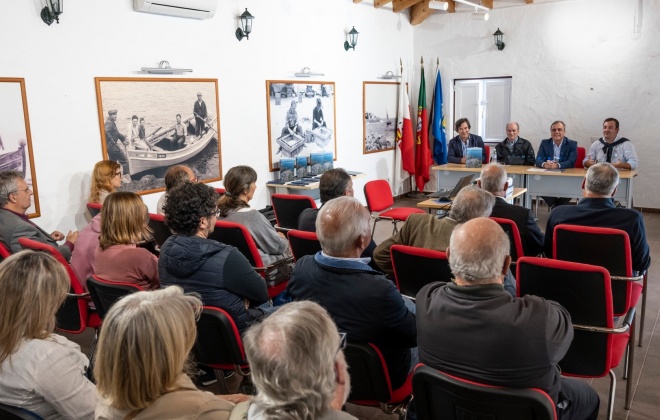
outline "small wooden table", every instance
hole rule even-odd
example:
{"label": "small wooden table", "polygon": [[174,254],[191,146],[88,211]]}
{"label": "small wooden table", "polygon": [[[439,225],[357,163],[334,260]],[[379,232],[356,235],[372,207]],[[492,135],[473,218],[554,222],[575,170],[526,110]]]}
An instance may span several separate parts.
{"label": "small wooden table", "polygon": [[[452,202],[440,202],[438,199],[434,198],[432,199],[428,199],[417,204],[417,207],[423,208],[427,208],[430,214],[434,210],[444,210],[446,211],[451,209]],[[524,188],[514,188],[513,194],[510,195],[504,198],[507,202],[512,203],[514,199],[526,193],[528,189]]]}

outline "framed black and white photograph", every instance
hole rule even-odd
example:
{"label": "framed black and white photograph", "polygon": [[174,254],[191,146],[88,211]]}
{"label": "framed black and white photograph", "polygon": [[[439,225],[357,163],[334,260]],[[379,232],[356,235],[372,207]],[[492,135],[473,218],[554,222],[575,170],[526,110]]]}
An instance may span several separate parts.
{"label": "framed black and white photograph", "polygon": [[218,85],[217,79],[96,78],[96,92],[102,144],[103,158],[118,161],[122,166],[123,173],[121,190],[143,193],[162,191],[165,187],[164,174],[169,167],[178,164],[183,164],[191,168],[201,183],[222,180]]}
{"label": "framed black and white photograph", "polygon": [[397,104],[398,89],[399,83],[395,82],[365,82],[363,84],[363,154],[393,150],[396,143],[395,136],[396,132]]}
{"label": "framed black and white photograph", "polygon": [[336,161],[335,94],[335,84],[330,82],[266,81],[266,89],[270,171],[279,170],[280,159],[296,158],[320,153],[331,154]]}
{"label": "framed black and white photograph", "polygon": [[40,212],[37,182],[35,171],[25,85],[24,78],[0,78],[0,171],[13,170],[21,172],[33,193],[31,207],[27,210],[26,215],[31,218],[40,216]]}

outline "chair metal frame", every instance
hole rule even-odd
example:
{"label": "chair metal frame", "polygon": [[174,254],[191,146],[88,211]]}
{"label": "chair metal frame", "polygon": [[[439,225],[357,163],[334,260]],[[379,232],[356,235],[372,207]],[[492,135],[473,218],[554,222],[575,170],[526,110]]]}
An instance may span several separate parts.
{"label": "chair metal frame", "polygon": [[[631,306],[617,325],[614,325],[612,282],[608,271],[599,266],[567,261],[534,257],[522,257],[518,262],[517,291],[519,296],[529,294],[538,296],[557,302],[568,311],[571,316],[575,333],[571,346],[559,365],[564,375],[591,378],[597,378],[609,375],[610,383],[607,418],[612,419],[614,399],[616,388],[616,377],[613,370],[624,359],[624,379],[627,379],[625,403],[625,408],[629,410],[632,396],[635,330],[634,326],[635,308]],[[596,302],[596,310],[588,311],[590,302]]]}
{"label": "chair metal frame", "polygon": [[[417,418],[421,420],[434,420],[440,418],[448,420],[457,420],[467,418],[478,420],[488,419],[509,420],[558,420],[555,403],[545,391],[535,388],[510,388],[490,385],[461,378],[432,368],[420,363],[415,369],[412,379],[413,391],[415,399]],[[504,417],[499,416],[504,412]]]}
{"label": "chair metal frame", "polygon": [[385,180],[373,180],[367,182],[364,187],[364,193],[369,213],[380,212],[376,217],[371,213],[371,217],[374,221],[372,232],[373,237],[377,222],[381,220],[390,220],[393,225],[393,234],[397,233],[398,229],[397,222],[404,222],[412,214],[426,214],[424,210],[410,207],[402,207],[392,208],[394,201],[389,183]]}
{"label": "chair metal frame", "polygon": [[[614,304],[615,316],[621,316],[626,313],[628,308],[637,305],[640,295],[642,300],[641,317],[639,321],[639,328],[636,328],[639,333],[638,346],[642,347],[646,309],[646,304],[648,285],[648,270],[640,275],[633,275],[631,247],[628,233],[619,229],[563,224],[558,224],[553,233],[553,258],[602,266],[610,272],[611,279],[616,281],[612,287],[614,298]],[[565,252],[557,245],[561,240],[562,231],[566,234],[577,234],[566,240],[573,245],[570,251]],[[608,237],[619,236],[624,249],[617,251],[611,248],[617,244],[606,243],[603,241]],[[616,255],[624,255],[624,261],[618,261],[612,257]],[[588,238],[593,235],[599,235],[589,242]],[[575,250],[580,250],[581,254],[576,253]],[[600,248],[604,252],[597,252]]]}
{"label": "chair metal frame", "polygon": [[288,231],[287,235],[294,260],[297,261],[305,255],[313,255],[322,249],[317,234],[313,232],[292,229]]}
{"label": "chair metal frame", "polygon": [[308,208],[317,209],[316,203],[312,197],[306,195],[284,194],[273,194],[271,197],[271,201],[277,223],[276,229],[285,232],[289,230],[298,228],[298,218],[302,211]]}
{"label": "chair metal frame", "polygon": [[451,281],[453,276],[450,269],[446,253],[441,251],[404,245],[396,244],[390,247],[390,252],[396,287],[402,294],[407,296],[414,300],[416,295],[424,285],[437,281]]}

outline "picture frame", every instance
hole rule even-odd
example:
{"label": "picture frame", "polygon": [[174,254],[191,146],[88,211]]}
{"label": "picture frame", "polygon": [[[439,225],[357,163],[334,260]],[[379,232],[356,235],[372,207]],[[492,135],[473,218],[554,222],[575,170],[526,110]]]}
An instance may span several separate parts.
{"label": "picture frame", "polygon": [[323,81],[308,81],[266,80],[266,87],[269,163],[270,172],[279,170],[279,160],[283,158],[294,158],[304,155],[308,156],[312,153],[329,152],[333,153],[333,161],[337,158],[336,126],[335,83]]}
{"label": "picture frame", "polygon": [[173,165],[182,164],[191,168],[201,183],[222,180],[221,138],[220,133],[218,83],[217,79],[145,78],[114,78],[96,77],[95,82],[103,159],[115,160],[121,164],[123,173],[121,190],[144,194],[165,190],[164,176],[167,169]]}
{"label": "picture frame", "polygon": [[396,143],[397,105],[398,90],[399,82],[369,82],[365,81],[363,84],[363,154],[368,154],[394,150]]}
{"label": "picture frame", "polygon": [[30,218],[40,217],[40,208],[36,172],[34,162],[33,151],[25,84],[24,78],[0,78],[0,171],[15,170],[22,172],[25,179],[33,193],[31,206],[25,213]]}

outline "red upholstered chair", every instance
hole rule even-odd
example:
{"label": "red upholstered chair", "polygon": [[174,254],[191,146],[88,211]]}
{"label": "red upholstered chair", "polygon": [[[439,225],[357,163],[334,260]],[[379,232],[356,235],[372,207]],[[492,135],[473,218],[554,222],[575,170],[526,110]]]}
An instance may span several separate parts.
{"label": "red upholstered chair", "polygon": [[287,235],[294,259],[295,262],[306,255],[313,255],[320,251],[321,251],[321,245],[315,232],[302,231],[293,229],[288,231]]}
{"label": "red upholstered chair", "polygon": [[381,352],[376,345],[369,343],[354,343],[348,342],[344,352],[349,369],[351,380],[351,392],[347,401],[357,405],[380,406],[381,410],[388,414],[398,414],[400,419],[404,419],[412,393],[412,374],[409,374],[404,384],[397,389],[392,389],[389,373],[387,366]]}
{"label": "red upholstered chair", "polygon": [[396,286],[402,294],[414,298],[422,287],[432,282],[441,281],[449,282],[453,278],[445,252],[397,244],[391,246],[390,250]]}
{"label": "red upholstered chair", "polygon": [[579,262],[601,266],[608,270],[611,277],[614,281],[612,288],[615,316],[622,316],[632,307],[636,306],[641,295],[642,301],[641,322],[636,330],[639,331],[639,346],[643,345],[642,341],[646,308],[647,282],[647,273],[637,276],[633,276],[631,248],[628,234],[624,231],[616,229],[561,224],[556,226],[553,235],[553,257],[561,260]]}
{"label": "red upholstered chair", "polygon": [[542,390],[534,388],[525,388],[519,389],[499,387],[476,382],[445,373],[419,363],[416,368],[412,377],[413,391],[415,398],[416,413],[419,420],[458,420],[469,419],[480,420],[489,419],[512,420],[557,420],[557,416],[555,404],[548,394]]}
{"label": "red upholstered chair", "polygon": [[102,203],[96,203],[90,202],[86,204],[86,206],[91,216],[94,217],[100,213],[102,207]]}
{"label": "red upholstered chair", "polygon": [[397,222],[406,220],[410,214],[420,213],[425,214],[423,210],[415,208],[405,207],[390,208],[394,203],[390,185],[386,180],[375,180],[365,183],[364,192],[368,208],[371,213],[380,212],[378,216],[371,215],[374,220],[374,225],[372,231],[372,236],[375,231],[376,223],[380,220],[384,219],[391,220],[393,224],[393,234],[397,232]]}
{"label": "red upholstered chair", "polygon": [[580,146],[581,147],[577,147],[577,157],[574,168],[584,168],[583,161],[586,156],[586,150],[585,148]]}
{"label": "red upholstered chair", "polygon": [[95,275],[91,275],[87,281],[87,286],[99,317],[103,320],[113,304],[123,297],[132,293],[145,290],[138,285],[133,283],[119,282],[103,279]]}
{"label": "red upholstered chair", "polygon": [[485,162],[490,162],[491,155],[492,149],[491,151],[491,146],[487,145],[484,145],[484,149],[483,153],[485,153],[485,158],[486,156]]}
{"label": "red upholstered chair", "polygon": [[218,194],[223,195],[227,192],[226,191],[224,188],[216,187],[218,188],[214,188],[214,189]]}
{"label": "red upholstered chair", "polygon": [[[258,249],[249,231],[244,225],[232,222],[217,220],[214,231],[209,235],[209,239],[214,239],[225,244],[234,246],[245,256],[256,271],[266,279],[269,272],[293,261],[293,257],[282,259],[271,265],[265,266],[258,251]],[[268,294],[271,299],[285,290],[288,281],[284,281],[268,287]]]}
{"label": "red upholstered chair", "polygon": [[509,219],[494,217],[489,218],[493,220],[499,224],[508,236],[510,241],[510,254],[512,263],[515,263],[518,259],[524,255],[521,236],[518,228],[514,221]]}
{"label": "red upholstered chair", "polygon": [[89,308],[90,294],[85,291],[82,284],[69,264],[57,249],[49,245],[27,238],[19,238],[19,243],[23,249],[29,249],[37,251],[45,252],[51,255],[63,265],[68,274],[70,282],[70,290],[64,303],[58,310],[56,314],[56,327],[58,330],[72,334],[81,334],[87,327],[95,329],[95,335],[92,343],[89,357],[91,366],[92,364],[99,328],[101,324],[101,320],[97,312]]}
{"label": "red upholstered chair", "polygon": [[12,254],[10,250],[3,244],[5,243],[0,242],[0,261],[1,261],[7,258]]}
{"label": "red upholstered chair", "polygon": [[164,221],[164,216],[160,214],[149,213],[149,217],[148,226],[152,229],[154,238],[160,248],[164,243],[172,234],[170,230],[166,225]]}
{"label": "red upholstered chair", "polygon": [[277,222],[277,227],[281,230],[298,229],[298,218],[302,211],[308,208],[316,209],[317,207],[315,202],[311,197],[304,195],[282,194],[273,194],[271,198],[273,208]]}
{"label": "red upholstered chair", "polygon": [[[222,309],[216,307],[204,306],[201,315],[197,322],[197,336],[193,351],[197,362],[219,370],[234,370],[245,376],[249,375],[249,370],[241,337],[239,331],[230,315]],[[224,374],[220,371],[216,376],[221,389],[221,393],[225,394],[229,393]]]}
{"label": "red upholstered chair", "polygon": [[617,367],[626,353],[624,376],[627,380],[625,408],[629,410],[630,406],[634,351],[634,329],[632,325],[635,314],[635,308],[631,306],[618,326],[614,326],[613,300],[610,275],[607,270],[599,266],[535,257],[523,257],[518,261],[517,272],[517,292],[519,296],[534,295],[557,302],[565,308],[571,316],[574,329],[574,337],[566,355],[559,363],[563,375],[571,376],[599,378],[610,374],[610,385],[608,409],[608,419],[612,418],[616,379],[613,369]]}

